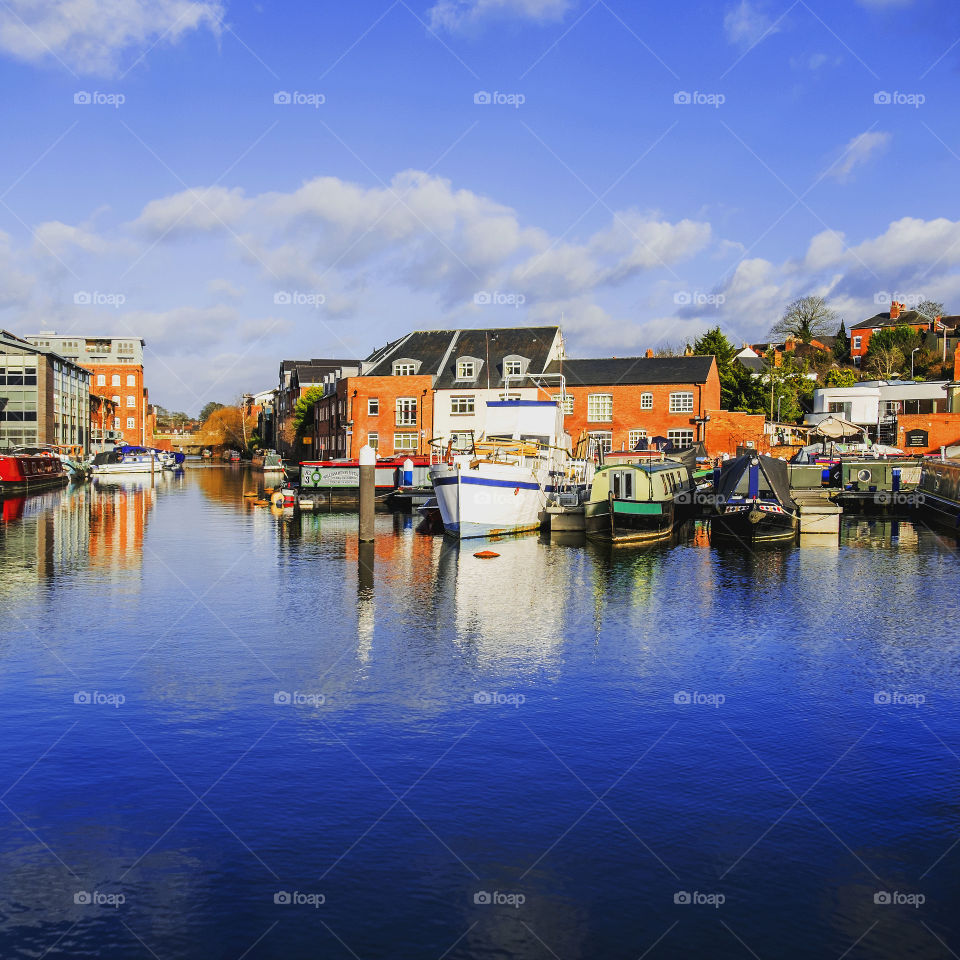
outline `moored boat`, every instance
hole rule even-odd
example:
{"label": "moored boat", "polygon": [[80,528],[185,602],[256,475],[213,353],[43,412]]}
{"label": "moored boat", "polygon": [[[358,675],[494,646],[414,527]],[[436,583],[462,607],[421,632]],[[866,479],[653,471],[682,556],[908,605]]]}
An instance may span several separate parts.
{"label": "moored boat", "polygon": [[735,458],[723,464],[715,484],[716,514],[711,517],[711,534],[732,537],[745,541],[792,539],[798,530],[799,520],[797,506],[791,494],[786,462],[764,455],[754,453]]}
{"label": "moored boat", "polygon": [[475,442],[472,452],[464,454],[440,453],[444,460],[430,466],[430,474],[446,534],[460,538],[495,536],[538,530],[545,515],[547,497],[564,481],[569,462],[569,439],[563,429],[563,413],[556,401],[503,400],[487,402],[486,436]]}
{"label": "moored boat", "polygon": [[693,482],[688,467],[674,460],[644,460],[613,462],[599,468],[593,479],[590,499],[584,506],[585,529],[588,537],[619,543],[636,543],[662,540],[670,536],[675,526],[687,517],[692,503]]}
{"label": "moored boat", "polygon": [[163,463],[159,455],[152,451],[139,449],[131,450],[118,449],[111,451],[106,451],[95,456],[91,469],[95,476],[119,474],[139,474],[163,471]]}
{"label": "moored boat", "polygon": [[68,482],[69,477],[59,457],[47,452],[33,454],[23,453],[0,454],[0,495],[37,491],[64,485]]}
{"label": "moored boat", "polygon": [[272,449],[263,449],[256,452],[253,456],[252,461],[252,465],[255,469],[267,472],[279,472],[284,469],[282,459],[279,453]]}
{"label": "moored boat", "polygon": [[920,480],[915,499],[916,508],[921,518],[927,523],[953,532],[960,536],[960,460],[927,460],[922,465]]}

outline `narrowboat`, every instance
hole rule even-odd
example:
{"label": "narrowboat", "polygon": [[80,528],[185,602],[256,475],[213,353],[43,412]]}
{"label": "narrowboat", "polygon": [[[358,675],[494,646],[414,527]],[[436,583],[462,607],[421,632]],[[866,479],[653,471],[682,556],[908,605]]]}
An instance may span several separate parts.
{"label": "narrowboat", "polygon": [[752,453],[724,462],[715,481],[716,512],[711,518],[711,535],[735,537],[742,541],[781,540],[794,538],[800,525],[797,506],[791,495],[787,462],[761,454]]}
{"label": "narrowboat", "polygon": [[[304,461],[300,462],[300,502],[303,507],[308,500],[311,507],[353,509],[359,505],[359,459],[336,459]],[[429,483],[429,458],[420,455],[400,456],[378,459],[375,466],[375,484],[377,499],[382,501],[400,488]]]}
{"label": "narrowboat", "polygon": [[68,481],[68,474],[58,456],[45,452],[35,454],[17,453],[0,455],[0,491],[1,495],[38,491],[65,485]]}
{"label": "narrowboat", "polygon": [[661,459],[657,461],[646,459],[608,463],[598,469],[593,478],[590,499],[584,506],[585,531],[588,537],[619,543],[651,542],[668,538],[676,526],[686,518],[692,506],[693,481],[688,467],[676,461]]}
{"label": "narrowboat", "polygon": [[272,449],[259,450],[253,455],[252,462],[252,466],[256,469],[265,472],[279,472],[284,469],[282,459],[279,453]]}
{"label": "narrowboat", "polygon": [[915,499],[918,515],[929,525],[948,530],[960,535],[960,460],[928,460],[923,463]]}

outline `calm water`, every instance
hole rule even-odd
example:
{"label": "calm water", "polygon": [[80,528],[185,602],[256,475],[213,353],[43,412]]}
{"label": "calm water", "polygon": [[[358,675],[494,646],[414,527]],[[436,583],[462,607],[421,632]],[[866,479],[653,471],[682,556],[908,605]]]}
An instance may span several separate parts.
{"label": "calm water", "polygon": [[617,550],[523,538],[497,544],[495,561],[416,531],[409,517],[380,515],[373,558],[358,556],[355,515],[281,517],[248,502],[258,478],[239,469],[197,466],[180,478],[95,486],[5,505],[0,530],[0,723],[0,957],[370,958],[944,957],[960,953],[960,732],[957,691],[958,556],[953,542],[908,523],[850,521],[837,544],[744,551],[712,548],[703,532],[672,548]]}

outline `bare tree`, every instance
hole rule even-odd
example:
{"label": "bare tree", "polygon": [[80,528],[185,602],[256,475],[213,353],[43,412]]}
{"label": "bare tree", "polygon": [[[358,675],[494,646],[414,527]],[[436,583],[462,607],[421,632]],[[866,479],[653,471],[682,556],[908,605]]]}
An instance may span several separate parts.
{"label": "bare tree", "polygon": [[895,374],[900,372],[903,368],[905,361],[904,353],[898,347],[882,345],[874,349],[872,344],[870,345],[868,367],[882,379],[889,379]]}
{"label": "bare tree", "polygon": [[780,320],[772,328],[771,337],[784,338],[791,336],[804,343],[808,343],[816,337],[835,334],[841,321],[837,313],[830,308],[821,296],[810,295],[795,300],[788,306]]}
{"label": "bare tree", "polygon": [[915,308],[916,312],[922,315],[928,319],[933,320],[944,315],[945,310],[943,304],[939,302],[930,300],[922,300]]}

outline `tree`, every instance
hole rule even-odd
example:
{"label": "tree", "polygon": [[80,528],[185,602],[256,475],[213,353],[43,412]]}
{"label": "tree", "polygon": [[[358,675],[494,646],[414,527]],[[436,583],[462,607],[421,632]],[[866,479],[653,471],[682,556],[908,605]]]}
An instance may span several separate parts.
{"label": "tree", "polygon": [[310,387],[295,402],[292,420],[296,436],[299,440],[312,426],[312,410],[317,401],[323,397],[325,390],[321,387]]}
{"label": "tree", "polygon": [[851,368],[832,369],[826,374],[824,385],[828,387],[847,387],[854,386],[857,381],[856,372]]}
{"label": "tree", "polygon": [[789,305],[781,318],[772,328],[771,336],[780,338],[793,337],[804,343],[808,343],[819,336],[827,335],[829,330],[834,329],[838,317],[821,296],[810,295],[796,300]]}
{"label": "tree", "polygon": [[202,429],[206,442],[215,445],[247,450],[256,424],[256,416],[246,415],[240,406],[229,406],[218,405],[204,423]]}
{"label": "tree", "polygon": [[909,366],[909,359],[914,349],[923,347],[923,335],[907,325],[882,328],[871,336],[867,352],[867,365],[885,379],[889,379],[894,373],[903,373]]}
{"label": "tree", "polygon": [[850,351],[849,340],[845,328],[845,323],[841,319],[841,324],[836,336],[836,339],[833,348],[833,352],[835,359],[839,362],[844,363],[848,361],[850,356]]}
{"label": "tree", "polygon": [[929,300],[922,300],[916,307],[916,312],[924,316],[929,320],[934,320],[938,317],[942,317],[945,312],[944,305],[940,302]]}
{"label": "tree", "polygon": [[206,422],[214,411],[225,408],[223,404],[212,401],[204,405],[200,412],[200,418],[201,422]]}
{"label": "tree", "polygon": [[882,379],[890,379],[896,374],[901,372],[904,366],[905,358],[901,349],[894,345],[882,343],[875,346],[873,342],[875,336],[871,340],[867,355],[867,367],[876,373]]}

